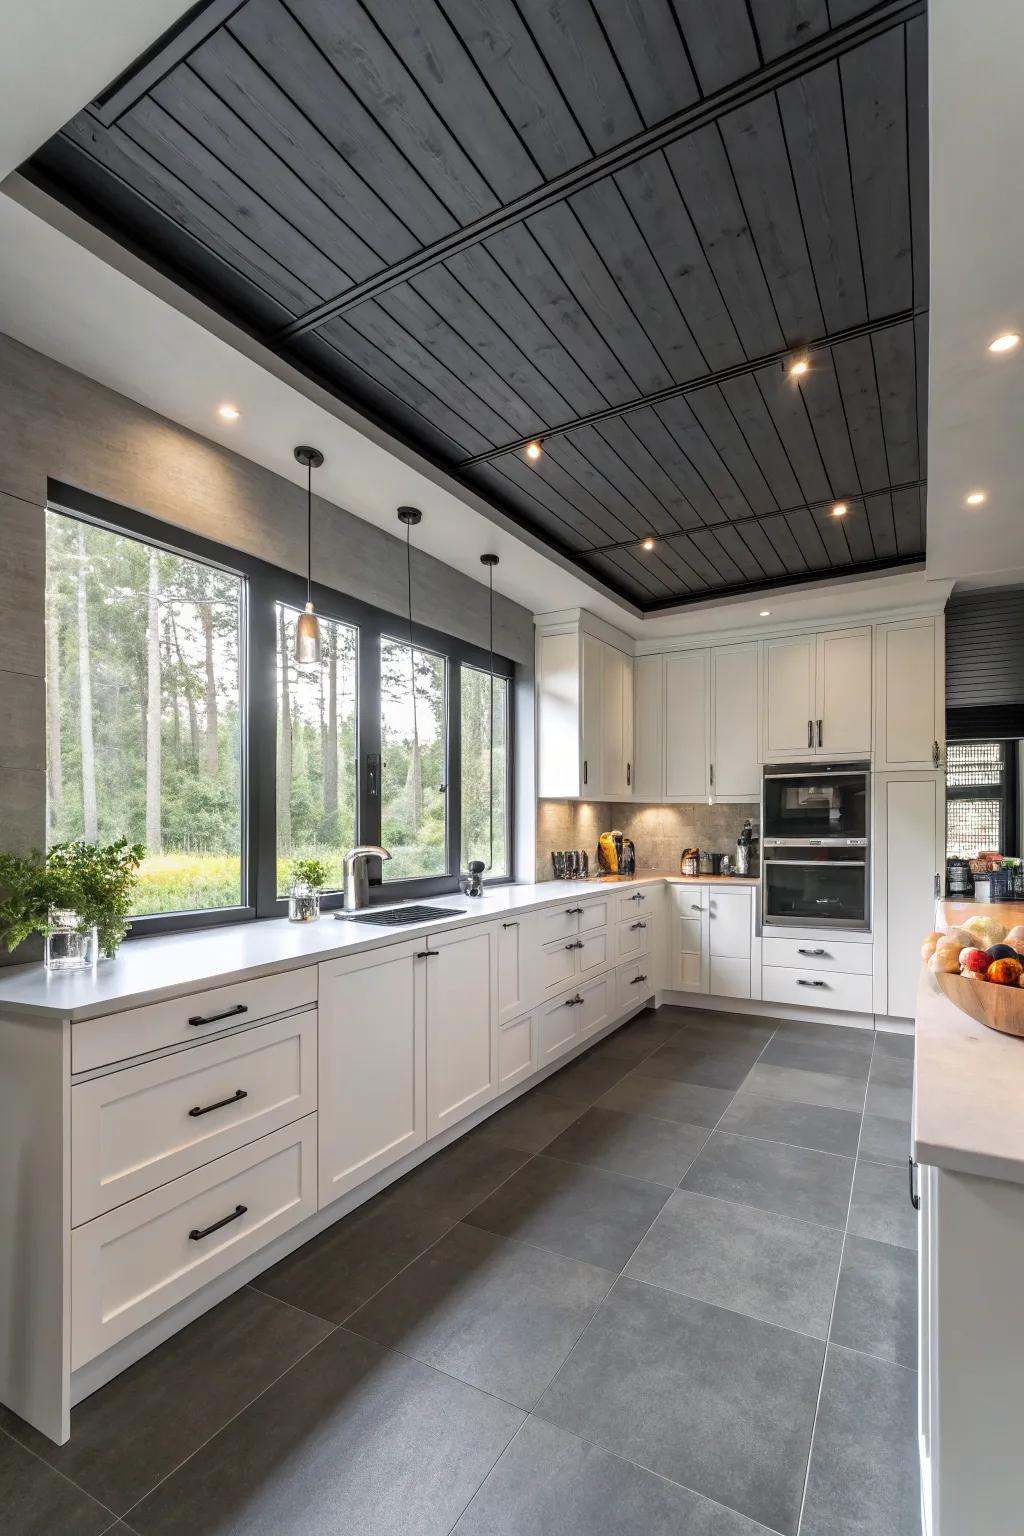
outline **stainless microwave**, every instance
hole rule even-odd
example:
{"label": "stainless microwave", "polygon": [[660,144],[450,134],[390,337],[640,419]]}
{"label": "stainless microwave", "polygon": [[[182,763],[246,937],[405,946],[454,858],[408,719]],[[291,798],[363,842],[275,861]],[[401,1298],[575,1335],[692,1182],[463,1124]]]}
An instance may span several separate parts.
{"label": "stainless microwave", "polygon": [[867,763],[816,764],[801,765],[777,764],[764,769],[762,794],[763,862],[762,920],[765,927],[795,927],[868,931],[870,927],[870,771]]}
{"label": "stainless microwave", "polygon": [[842,843],[846,845],[866,845],[868,836],[870,768],[866,762],[830,764],[785,764],[765,766],[762,794],[762,838],[765,849],[771,840],[777,843]]}

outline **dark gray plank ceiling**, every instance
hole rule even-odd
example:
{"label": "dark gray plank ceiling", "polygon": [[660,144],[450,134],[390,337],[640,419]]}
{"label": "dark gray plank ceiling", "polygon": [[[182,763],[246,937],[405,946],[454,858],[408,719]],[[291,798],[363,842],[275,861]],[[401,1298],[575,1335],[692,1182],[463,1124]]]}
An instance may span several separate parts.
{"label": "dark gray plank ceiling", "polygon": [[[921,0],[331,0],[209,0],[48,143],[25,169],[346,399],[353,401],[587,571],[644,609],[920,560],[924,547],[927,254],[926,29]],[[787,370],[799,355],[810,363],[799,383]]]}

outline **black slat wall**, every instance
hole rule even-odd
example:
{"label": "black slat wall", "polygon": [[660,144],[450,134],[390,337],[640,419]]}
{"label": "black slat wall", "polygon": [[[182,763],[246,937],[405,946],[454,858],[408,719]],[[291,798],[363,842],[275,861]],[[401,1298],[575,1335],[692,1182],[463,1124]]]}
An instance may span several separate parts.
{"label": "black slat wall", "polygon": [[950,740],[1024,737],[1024,585],[953,596],[946,608],[946,679],[947,735]]}

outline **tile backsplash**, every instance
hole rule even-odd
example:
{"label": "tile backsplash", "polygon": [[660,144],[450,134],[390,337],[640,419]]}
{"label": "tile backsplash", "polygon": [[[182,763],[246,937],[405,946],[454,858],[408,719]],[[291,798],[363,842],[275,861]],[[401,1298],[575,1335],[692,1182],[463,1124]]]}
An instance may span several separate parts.
{"label": "tile backsplash", "polygon": [[744,820],[749,817],[757,828],[759,817],[759,804],[654,804],[582,802],[544,799],[538,802],[536,879],[552,879],[551,850],[587,848],[594,869],[598,837],[602,830],[618,829],[635,843],[638,870],[676,870],[685,846],[732,854]]}

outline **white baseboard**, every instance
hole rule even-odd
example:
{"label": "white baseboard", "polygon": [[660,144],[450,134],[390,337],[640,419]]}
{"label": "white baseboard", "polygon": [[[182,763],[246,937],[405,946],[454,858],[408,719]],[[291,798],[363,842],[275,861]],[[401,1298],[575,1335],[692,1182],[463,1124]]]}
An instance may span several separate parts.
{"label": "white baseboard", "polygon": [[657,995],[657,1006],[668,1005],[687,1008],[697,1011],[714,1011],[808,1023],[823,1022],[849,1028],[872,1030],[876,1027],[874,1015],[811,1007],[785,1006],[761,1000],[720,997],[688,992],[666,990]]}

